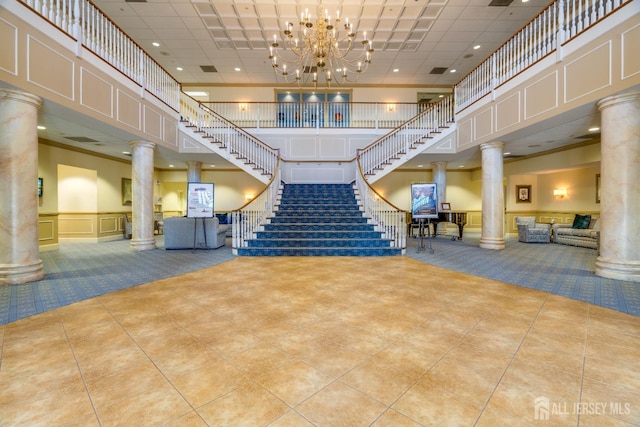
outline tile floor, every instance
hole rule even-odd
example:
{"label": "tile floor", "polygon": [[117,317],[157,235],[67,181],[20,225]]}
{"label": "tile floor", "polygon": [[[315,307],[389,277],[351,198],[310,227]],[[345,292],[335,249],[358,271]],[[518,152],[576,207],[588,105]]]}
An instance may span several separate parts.
{"label": "tile floor", "polygon": [[0,369],[0,426],[157,426],[263,426],[423,426],[440,425],[465,426],[623,426],[640,425],[640,318],[559,296],[449,271],[404,257],[378,258],[240,258],[206,269],[101,296],[1,326],[2,355]]}

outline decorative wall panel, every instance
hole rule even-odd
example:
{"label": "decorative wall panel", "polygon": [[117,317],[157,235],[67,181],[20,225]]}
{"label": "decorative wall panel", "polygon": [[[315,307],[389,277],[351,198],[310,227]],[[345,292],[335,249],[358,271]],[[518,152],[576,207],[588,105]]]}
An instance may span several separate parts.
{"label": "decorative wall panel", "polygon": [[524,88],[524,114],[525,120],[536,116],[551,110],[558,108],[558,73],[555,71],[530,84]]}
{"label": "decorative wall panel", "polygon": [[49,46],[31,36],[27,36],[27,80],[51,92],[70,100],[74,100],[74,90],[75,72],[74,63]]}
{"label": "decorative wall panel", "polygon": [[14,75],[18,75],[18,35],[17,28],[4,20],[0,19],[0,40],[3,40],[0,44],[0,69]]}
{"label": "decorative wall panel", "polygon": [[80,71],[80,104],[109,118],[113,118],[113,85],[81,66]]}
{"label": "decorative wall panel", "polygon": [[140,117],[140,102],[119,89],[117,89],[117,95],[116,100],[117,104],[117,121],[133,128],[137,130],[141,130]]}
{"label": "decorative wall panel", "polygon": [[611,70],[612,64],[611,42],[607,42],[580,56],[565,66],[565,102],[571,102],[591,93],[612,85],[612,74]]}
{"label": "decorative wall panel", "polygon": [[520,92],[517,92],[512,95],[496,103],[496,131],[502,130],[521,122]]}

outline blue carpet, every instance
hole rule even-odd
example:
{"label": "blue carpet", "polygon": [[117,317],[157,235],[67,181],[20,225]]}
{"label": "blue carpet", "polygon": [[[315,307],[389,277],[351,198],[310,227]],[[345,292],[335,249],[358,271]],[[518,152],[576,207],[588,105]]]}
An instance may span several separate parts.
{"label": "blue carpet", "polygon": [[[139,252],[130,251],[128,239],[102,243],[61,243],[60,250],[41,253],[46,275],[42,281],[18,285],[0,286],[0,325],[103,294],[216,265],[234,258],[228,240],[226,246],[213,250],[184,250],[164,251],[163,236],[158,236],[157,241],[159,249]],[[635,315],[640,317],[640,284],[598,277],[593,273],[597,255],[595,250],[554,244],[529,244],[517,242],[517,239],[507,239],[505,250],[497,251],[478,248],[478,238],[465,236],[463,241],[452,241],[446,238],[432,239],[433,254],[417,251],[419,239],[409,239],[406,255],[422,262],[457,271],[564,296]],[[375,284],[375,277],[370,283]]]}
{"label": "blue carpet", "polygon": [[[408,239],[407,255],[417,260],[441,267],[563,296],[635,315],[640,317],[640,284],[605,278],[594,274],[597,252],[593,249],[556,244],[524,243],[518,242],[516,237],[506,239],[506,246],[504,250],[479,249],[479,238],[465,236],[465,240],[455,241],[444,238],[431,239],[433,254],[428,251],[418,251],[419,239]],[[424,239],[423,244],[428,247],[428,239]]]}

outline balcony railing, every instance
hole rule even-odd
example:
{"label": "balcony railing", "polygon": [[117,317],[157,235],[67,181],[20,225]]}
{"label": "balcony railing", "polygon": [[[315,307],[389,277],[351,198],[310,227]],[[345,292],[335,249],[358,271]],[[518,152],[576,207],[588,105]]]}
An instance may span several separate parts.
{"label": "balcony railing", "polygon": [[481,64],[455,85],[456,113],[490,93],[498,87],[546,56],[554,52],[562,59],[562,45],[571,39],[594,25],[632,0],[560,0],[553,2]]}
{"label": "balcony railing", "polygon": [[174,79],[137,44],[132,40],[98,8],[88,0],[17,0],[29,7],[39,15],[72,38],[77,41],[76,55],[82,57],[82,46],[91,51],[133,81],[173,109],[179,112],[180,100],[180,84]]}
{"label": "balcony railing", "polygon": [[250,128],[349,128],[394,129],[432,106],[432,103],[391,103],[369,102],[202,102],[202,104],[221,116],[241,127]]}

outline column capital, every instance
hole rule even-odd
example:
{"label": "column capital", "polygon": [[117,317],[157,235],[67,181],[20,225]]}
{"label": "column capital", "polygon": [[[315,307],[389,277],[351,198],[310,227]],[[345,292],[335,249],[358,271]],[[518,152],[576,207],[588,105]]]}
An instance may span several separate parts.
{"label": "column capital", "polygon": [[36,95],[26,92],[18,90],[14,90],[5,88],[0,88],[0,100],[10,100],[27,103],[33,105],[37,109],[41,108],[42,103],[42,99]]}
{"label": "column capital", "polygon": [[434,161],[436,162],[431,162],[431,165],[435,167],[442,167],[446,168],[446,167],[448,163],[447,161]]}
{"label": "column capital", "polygon": [[481,150],[496,148],[503,149],[505,144],[503,141],[493,141],[495,142],[490,142],[481,144],[480,146]]}
{"label": "column capital", "polygon": [[148,141],[140,140],[133,140],[135,141],[130,141],[130,145],[133,149],[138,147],[155,149],[156,145],[156,143]]}
{"label": "column capital", "polygon": [[634,102],[640,99],[640,91],[631,91],[633,92],[624,93],[617,95],[611,96],[604,98],[597,103],[597,107],[601,110],[618,104],[630,102]]}

